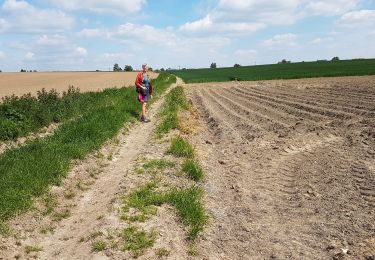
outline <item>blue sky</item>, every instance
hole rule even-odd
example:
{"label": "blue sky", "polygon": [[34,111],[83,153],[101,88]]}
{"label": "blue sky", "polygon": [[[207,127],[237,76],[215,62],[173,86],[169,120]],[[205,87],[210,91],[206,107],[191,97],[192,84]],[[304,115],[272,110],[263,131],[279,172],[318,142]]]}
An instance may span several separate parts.
{"label": "blue sky", "polygon": [[219,66],[232,66],[236,63],[244,65],[275,63],[283,58],[294,61],[307,61],[321,59],[329,59],[338,55],[341,59],[360,58],[375,58],[375,0],[328,0],[324,1],[300,0],[199,0],[187,1],[165,0],[38,0],[30,1],[6,0],[0,2],[0,71],[18,71],[22,68],[42,71],[57,70],[109,70],[116,62],[122,67],[129,64],[138,69],[142,63],[147,62],[152,68],[188,68],[207,67],[214,61]]}

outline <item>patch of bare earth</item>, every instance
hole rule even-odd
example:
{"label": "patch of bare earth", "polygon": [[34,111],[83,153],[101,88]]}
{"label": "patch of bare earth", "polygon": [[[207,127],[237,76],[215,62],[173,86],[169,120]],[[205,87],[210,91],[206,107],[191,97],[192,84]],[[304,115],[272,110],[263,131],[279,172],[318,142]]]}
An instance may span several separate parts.
{"label": "patch of bare earth", "polygon": [[336,78],[249,82],[211,83],[187,85],[186,89],[190,98],[198,109],[204,129],[193,139],[206,172],[205,204],[212,218],[199,244],[199,250],[206,259],[375,259],[375,77],[346,77]]}
{"label": "patch of bare earth", "polygon": [[[135,258],[132,252],[122,250],[124,242],[121,238],[121,232],[125,228],[136,224],[127,222],[121,219],[123,202],[123,197],[143,185],[155,178],[149,174],[140,174],[136,172],[137,165],[150,159],[157,159],[178,160],[166,154],[168,143],[157,141],[154,132],[156,124],[156,114],[162,103],[162,99],[154,103],[150,112],[151,123],[143,124],[138,122],[130,128],[126,126],[118,136],[106,144],[101,150],[82,161],[77,161],[68,175],[60,185],[52,187],[48,194],[36,200],[34,209],[13,219],[9,224],[11,231],[9,237],[1,237],[0,259],[131,259]],[[158,208],[157,214],[144,223],[137,223],[138,226],[146,231],[155,232],[156,236],[155,244],[144,252],[138,259],[155,259],[164,253],[170,259],[189,259],[186,232],[177,217],[173,208],[167,205],[163,205]],[[177,169],[169,169],[161,173],[162,181],[158,184],[162,187],[190,185],[191,180],[181,178]],[[105,250],[95,250],[95,242],[105,242]]]}

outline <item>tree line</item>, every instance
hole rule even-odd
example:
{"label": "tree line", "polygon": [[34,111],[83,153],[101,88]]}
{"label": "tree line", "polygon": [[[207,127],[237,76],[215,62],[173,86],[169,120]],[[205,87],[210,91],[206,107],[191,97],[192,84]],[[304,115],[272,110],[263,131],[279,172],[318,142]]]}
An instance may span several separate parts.
{"label": "tree line", "polygon": [[[124,68],[121,68],[118,63],[115,63],[113,67],[113,71],[116,72],[122,72],[122,71],[126,72],[130,72],[134,71],[133,67],[130,65],[125,65]],[[149,67],[149,71],[153,71],[153,69]]]}

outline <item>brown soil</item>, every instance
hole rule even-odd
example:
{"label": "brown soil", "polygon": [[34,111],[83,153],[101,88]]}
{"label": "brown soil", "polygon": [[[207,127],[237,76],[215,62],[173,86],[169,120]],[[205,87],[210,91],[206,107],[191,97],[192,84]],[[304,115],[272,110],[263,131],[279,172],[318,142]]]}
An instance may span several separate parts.
{"label": "brown soil", "polygon": [[[78,72],[39,72],[37,73],[0,73],[0,97],[9,96],[13,94],[18,95],[29,93],[35,94],[39,90],[43,88],[48,90],[55,89],[59,92],[66,91],[70,85],[80,89],[82,92],[102,90],[106,88],[129,86],[133,86],[134,84],[137,72]],[[156,78],[158,74],[152,73],[152,77]]]}
{"label": "brown soil", "polygon": [[214,83],[189,85],[186,90],[199,110],[202,123],[206,128],[194,140],[207,174],[205,203],[212,219],[202,238],[199,248],[203,258],[214,259],[374,259],[375,255],[375,84],[375,77],[349,77],[341,78],[251,82]]}

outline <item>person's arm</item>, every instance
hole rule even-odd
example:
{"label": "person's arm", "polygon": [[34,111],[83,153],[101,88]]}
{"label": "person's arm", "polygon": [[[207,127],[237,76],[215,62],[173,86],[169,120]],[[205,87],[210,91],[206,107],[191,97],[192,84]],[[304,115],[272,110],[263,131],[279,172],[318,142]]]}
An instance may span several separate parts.
{"label": "person's arm", "polygon": [[143,88],[142,83],[142,75],[140,74],[138,74],[136,79],[135,80],[135,86],[138,88]]}

